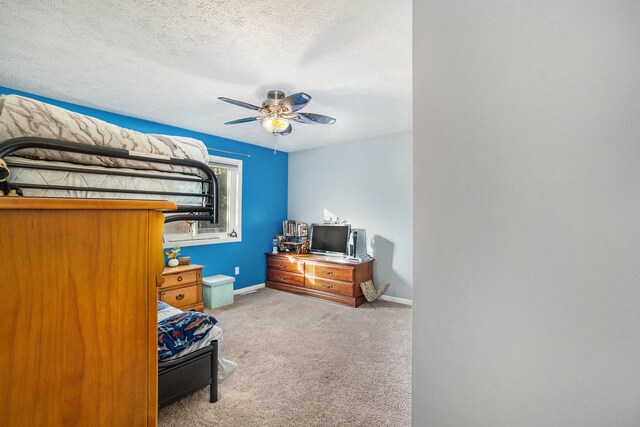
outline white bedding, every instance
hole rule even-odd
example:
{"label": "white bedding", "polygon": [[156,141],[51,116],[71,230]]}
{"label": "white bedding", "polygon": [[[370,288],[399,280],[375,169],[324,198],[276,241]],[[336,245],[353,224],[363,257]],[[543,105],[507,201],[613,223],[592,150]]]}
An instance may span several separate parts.
{"label": "white bedding", "polygon": [[[103,188],[152,191],[192,193],[198,194],[202,192],[202,184],[198,182],[168,180],[169,177],[182,177],[193,178],[193,176],[170,172],[160,172],[148,171],[147,174],[155,174],[158,178],[145,178],[108,175],[102,175],[91,173],[73,172],[37,169],[15,166],[11,166],[9,181],[18,185],[21,183]],[[34,197],[106,198],[113,199],[155,199],[170,200],[178,205],[203,206],[203,199],[199,197],[124,193],[68,190],[23,188],[24,195]],[[14,157],[8,157],[11,161],[25,165],[36,166],[78,166],[72,164],[60,162],[26,159]],[[99,172],[108,172],[111,168],[96,166],[87,166],[82,168]],[[130,169],[118,168],[118,172],[137,172]]]}
{"label": "white bedding", "polygon": [[[223,341],[223,334],[221,328],[216,325],[211,329],[205,337],[205,338],[191,345],[182,351],[164,360],[167,361],[173,360],[191,353],[208,346],[212,341],[217,340],[218,342],[218,351],[220,355]],[[218,380],[221,381],[230,376],[237,367],[237,363],[218,356]],[[183,311],[171,306],[158,311],[158,323],[168,318],[183,312]]]}
{"label": "white bedding", "polygon": [[[204,163],[208,162],[208,152],[203,142],[192,138],[173,136],[146,134],[114,125],[92,117],[80,114],[49,104],[17,95],[0,96],[0,141],[18,137],[37,137],[81,143],[91,145],[129,150],[143,155],[166,156],[175,158],[196,160]],[[48,160],[111,167],[169,171],[194,174],[198,172],[190,168],[168,165],[57,151],[38,149],[28,149],[17,152],[16,156],[44,160]]]}

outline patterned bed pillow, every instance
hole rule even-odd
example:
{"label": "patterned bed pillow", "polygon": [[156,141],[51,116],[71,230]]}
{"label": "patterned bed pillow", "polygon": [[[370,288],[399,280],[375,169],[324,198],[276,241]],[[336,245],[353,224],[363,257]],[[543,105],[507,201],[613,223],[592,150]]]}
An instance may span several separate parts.
{"label": "patterned bed pillow", "polygon": [[175,315],[182,313],[182,310],[181,310],[161,301],[157,301],[158,323],[159,323]]}
{"label": "patterned bed pillow", "polygon": [[218,321],[213,316],[196,312],[183,312],[158,323],[158,359],[162,361],[184,350],[190,345],[203,339]]}

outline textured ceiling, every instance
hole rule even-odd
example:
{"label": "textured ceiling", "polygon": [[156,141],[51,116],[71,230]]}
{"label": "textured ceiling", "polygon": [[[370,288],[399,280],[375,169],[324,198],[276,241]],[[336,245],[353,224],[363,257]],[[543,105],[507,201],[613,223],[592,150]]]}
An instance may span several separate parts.
{"label": "textured ceiling", "polygon": [[64,1],[0,0],[0,85],[35,93],[57,99],[269,147],[273,146],[273,138],[257,122],[224,126],[223,122],[254,115],[252,111],[218,101],[217,96],[224,96],[259,105],[270,89],[283,89],[287,94],[303,90],[314,98],[303,111],[333,116],[338,120],[333,126],[295,124],[292,135],[279,137],[280,149],[294,151],[328,144],[409,130],[411,125],[411,0],[240,1],[236,0],[184,1],[155,0],[105,1]]}

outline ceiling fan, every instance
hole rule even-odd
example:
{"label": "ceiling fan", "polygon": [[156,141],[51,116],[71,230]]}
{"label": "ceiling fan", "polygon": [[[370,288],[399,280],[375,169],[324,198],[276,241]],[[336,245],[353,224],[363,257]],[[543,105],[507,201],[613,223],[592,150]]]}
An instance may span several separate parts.
{"label": "ceiling fan", "polygon": [[285,92],[278,90],[272,90],[267,93],[267,99],[263,101],[261,107],[240,101],[224,97],[219,97],[220,100],[242,107],[257,111],[263,114],[262,116],[244,118],[226,122],[225,125],[236,124],[256,121],[260,121],[265,130],[275,135],[289,135],[292,131],[291,121],[308,124],[331,124],[335,123],[336,119],[331,117],[312,113],[303,113],[298,111],[307,105],[311,99],[311,96],[305,93],[296,93],[285,97]]}

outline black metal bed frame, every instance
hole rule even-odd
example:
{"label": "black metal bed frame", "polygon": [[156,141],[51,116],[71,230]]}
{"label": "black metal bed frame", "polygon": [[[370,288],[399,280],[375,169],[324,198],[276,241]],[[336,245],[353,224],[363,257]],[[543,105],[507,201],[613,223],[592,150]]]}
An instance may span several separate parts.
{"label": "black metal bed frame", "polygon": [[[87,191],[130,194],[141,194],[157,196],[176,196],[199,197],[203,199],[202,206],[177,205],[177,209],[162,211],[170,216],[165,216],[165,223],[180,221],[208,221],[212,223],[218,223],[218,182],[213,172],[207,164],[195,160],[174,158],[167,156],[158,156],[150,154],[131,152],[125,149],[98,146],[61,140],[35,137],[19,137],[0,142],[0,159],[4,159],[9,166],[47,170],[88,173],[92,174],[144,178],[161,178],[167,180],[193,182],[202,182],[202,193],[150,191],[131,189],[122,189],[23,183],[13,183],[23,188],[80,191]],[[107,168],[99,170],[83,168],[79,166],[63,165],[33,165],[14,162],[5,158],[18,150],[37,148],[55,151],[60,151],[161,164],[180,166],[194,169],[203,173],[205,178],[194,175],[194,177],[162,176],[161,170],[156,174],[148,172],[137,172],[141,169],[133,168],[136,172],[118,170],[117,168]]]}
{"label": "black metal bed frame", "polygon": [[158,369],[159,380],[158,385],[158,407],[162,408],[200,389],[210,385],[210,394],[209,399],[211,403],[218,401],[218,341],[214,340],[208,346],[174,360],[158,363]]}

